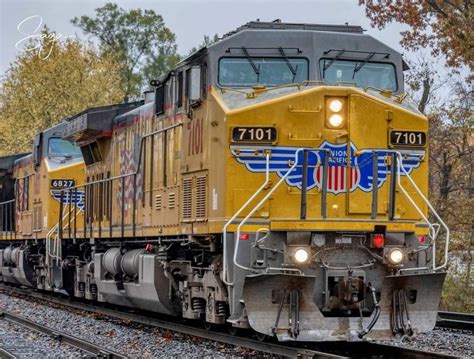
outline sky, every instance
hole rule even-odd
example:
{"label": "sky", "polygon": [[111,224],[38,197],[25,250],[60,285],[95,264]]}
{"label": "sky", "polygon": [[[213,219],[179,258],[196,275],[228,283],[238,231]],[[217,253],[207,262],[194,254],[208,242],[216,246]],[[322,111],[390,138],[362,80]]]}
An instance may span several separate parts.
{"label": "sky", "polygon": [[[347,22],[351,25],[360,25],[371,35],[400,52],[404,52],[399,44],[401,31],[407,28],[400,24],[392,24],[382,31],[372,28],[364,13],[364,8],[358,6],[358,0],[212,0],[144,0],[130,1],[116,0],[115,2],[125,9],[137,8],[152,9],[163,16],[166,25],[176,34],[179,54],[187,54],[190,49],[202,42],[204,35],[224,34],[251,20],[271,21],[278,18],[285,22],[319,23],[326,24],[343,24]],[[80,30],[71,24],[70,19],[84,15],[94,16],[94,10],[107,2],[96,0],[0,0],[0,77],[19,53],[16,44],[28,34],[32,34],[42,18],[42,23],[63,36],[76,36],[82,39],[88,39]]]}

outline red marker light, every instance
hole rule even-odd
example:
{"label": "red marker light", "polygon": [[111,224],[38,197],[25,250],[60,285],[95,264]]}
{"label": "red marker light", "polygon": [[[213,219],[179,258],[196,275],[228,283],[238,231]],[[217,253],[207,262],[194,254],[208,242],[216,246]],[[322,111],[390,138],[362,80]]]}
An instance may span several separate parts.
{"label": "red marker light", "polygon": [[426,239],[426,237],[424,236],[419,236],[417,237],[419,242],[421,243],[425,243]]}
{"label": "red marker light", "polygon": [[146,253],[151,253],[152,249],[152,245],[149,243],[148,243],[145,248]]}
{"label": "red marker light", "polygon": [[376,248],[381,248],[385,245],[384,244],[385,239],[383,234],[374,234],[372,238],[372,245]]}
{"label": "red marker light", "polygon": [[239,239],[242,240],[249,240],[250,238],[250,237],[249,233],[241,233]]}

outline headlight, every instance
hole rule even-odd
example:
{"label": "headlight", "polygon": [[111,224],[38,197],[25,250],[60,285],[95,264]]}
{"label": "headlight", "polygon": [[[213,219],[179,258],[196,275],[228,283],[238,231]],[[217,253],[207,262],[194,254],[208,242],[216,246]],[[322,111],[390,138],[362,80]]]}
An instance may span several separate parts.
{"label": "headlight", "polygon": [[294,254],[294,259],[299,263],[303,263],[307,261],[309,256],[307,250],[303,249],[299,248],[301,249],[296,250]]}
{"label": "headlight", "polygon": [[332,114],[329,119],[329,123],[331,126],[332,127],[340,127],[343,122],[343,118],[341,115],[337,114]]}
{"label": "headlight", "polygon": [[343,97],[330,97],[326,98],[326,102],[325,119],[327,128],[336,129],[342,129],[345,124],[345,119],[347,115],[346,102],[347,104],[347,98]]}
{"label": "headlight", "polygon": [[389,251],[387,258],[390,263],[394,265],[399,265],[404,259],[404,254],[402,250],[397,248],[395,248]]}
{"label": "headlight", "polygon": [[331,111],[336,113],[341,111],[343,106],[343,105],[342,101],[338,100],[339,99],[334,99],[329,102],[329,108]]}

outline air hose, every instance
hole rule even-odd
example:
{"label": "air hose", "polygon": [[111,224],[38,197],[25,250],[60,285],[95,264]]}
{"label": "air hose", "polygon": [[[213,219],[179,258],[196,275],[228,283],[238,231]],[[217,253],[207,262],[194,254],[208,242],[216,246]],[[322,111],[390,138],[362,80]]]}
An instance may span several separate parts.
{"label": "air hose", "polygon": [[370,331],[374,326],[379,318],[381,310],[378,302],[376,296],[376,290],[370,282],[368,284],[368,288],[370,289],[375,306],[375,313],[371,321],[367,327],[367,328],[361,331],[358,335],[359,339],[361,339],[370,332]]}

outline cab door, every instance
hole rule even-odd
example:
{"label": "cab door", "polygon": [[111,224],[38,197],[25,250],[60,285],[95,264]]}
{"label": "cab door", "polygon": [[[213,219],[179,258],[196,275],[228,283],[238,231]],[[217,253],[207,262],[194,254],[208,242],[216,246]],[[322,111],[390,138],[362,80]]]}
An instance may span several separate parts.
{"label": "cab door", "polygon": [[373,177],[374,155],[369,153],[356,156],[356,152],[365,149],[381,149],[381,151],[388,148],[387,139],[388,127],[391,116],[390,111],[380,103],[370,98],[357,94],[351,94],[349,100],[350,105],[349,124],[349,137],[351,149],[351,165],[347,167],[348,175],[347,173],[348,183],[347,187],[348,193],[348,214],[372,214],[372,201],[375,199],[377,206],[377,215],[387,214],[389,202],[389,190],[391,178],[390,174],[387,170],[387,156],[386,152],[380,153],[377,160],[378,184],[377,196],[373,198],[374,181]]}

